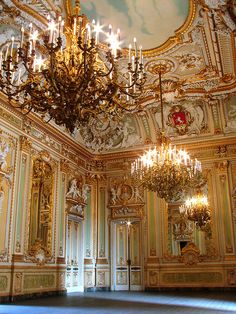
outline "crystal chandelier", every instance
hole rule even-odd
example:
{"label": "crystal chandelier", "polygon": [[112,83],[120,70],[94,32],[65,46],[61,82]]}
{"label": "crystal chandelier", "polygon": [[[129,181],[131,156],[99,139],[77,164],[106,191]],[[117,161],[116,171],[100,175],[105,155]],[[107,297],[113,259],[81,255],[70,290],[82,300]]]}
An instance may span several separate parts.
{"label": "crystal chandelier", "polygon": [[[134,46],[129,45],[127,52],[127,61],[125,65],[126,55],[122,56],[121,48],[120,33],[119,29],[114,33],[110,24],[107,32],[103,31],[103,27],[93,20],[91,24],[85,15],[80,15],[80,4],[77,0],[75,14],[69,17],[66,26],[60,15],[56,22],[48,17],[48,29],[40,36],[39,31],[30,24],[27,32],[21,27],[21,39],[18,46],[16,39],[12,37],[11,43],[0,52],[0,90],[8,96],[9,101],[27,112],[33,111],[39,113],[48,121],[53,119],[57,125],[63,125],[72,133],[76,127],[87,124],[91,117],[96,118],[101,115],[105,118],[119,118],[126,112],[133,112],[139,109],[139,101],[146,79],[143,64],[142,46],[138,49],[136,40],[134,37]],[[106,43],[99,43],[102,35]]]}
{"label": "crystal chandelier", "polygon": [[208,202],[207,197],[204,195],[199,191],[198,191],[197,195],[191,198],[187,199],[185,203],[181,206],[179,207],[180,213],[180,214],[184,214],[189,220],[195,222],[197,227],[201,230],[204,230],[207,225],[210,221],[211,217],[210,212],[210,208]]}
{"label": "crystal chandelier", "polygon": [[161,126],[162,125],[160,137],[160,147],[155,147],[146,152],[132,163],[131,168],[131,175],[142,184],[144,188],[156,192],[158,197],[163,198],[167,201],[176,200],[180,199],[183,194],[184,193],[201,178],[201,163],[197,159],[191,160],[189,154],[185,151],[181,149],[177,150],[177,148],[171,144],[169,139],[165,136],[164,131],[163,99],[162,92],[162,74],[166,72],[166,67],[161,63],[158,68],[160,91]]}

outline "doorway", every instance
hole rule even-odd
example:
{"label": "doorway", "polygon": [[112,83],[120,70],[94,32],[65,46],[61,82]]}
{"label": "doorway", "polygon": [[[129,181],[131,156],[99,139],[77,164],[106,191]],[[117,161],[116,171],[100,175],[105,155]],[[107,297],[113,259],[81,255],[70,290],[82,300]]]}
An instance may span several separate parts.
{"label": "doorway", "polygon": [[112,282],[111,289],[119,291],[121,290],[132,291],[138,291],[142,290],[143,284],[143,275],[142,232],[142,226],[141,221],[132,221],[127,220],[123,221],[113,221],[112,224],[111,254],[112,258]]}
{"label": "doorway", "polygon": [[74,220],[69,217],[68,221],[67,236],[67,263],[66,284],[67,292],[79,292],[84,291],[84,281],[83,250],[83,222],[81,221]]}

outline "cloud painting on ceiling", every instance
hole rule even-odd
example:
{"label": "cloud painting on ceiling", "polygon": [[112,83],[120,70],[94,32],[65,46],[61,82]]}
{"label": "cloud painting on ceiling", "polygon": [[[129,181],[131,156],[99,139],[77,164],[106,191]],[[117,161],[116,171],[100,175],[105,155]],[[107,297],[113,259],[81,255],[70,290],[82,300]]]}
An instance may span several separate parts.
{"label": "cloud painting on ceiling", "polygon": [[144,49],[149,49],[154,48],[164,43],[169,37],[174,35],[175,30],[182,26],[188,15],[189,5],[189,0],[108,0],[81,0],[81,12],[86,14],[90,20],[94,19],[100,21],[100,24],[112,25],[114,30],[121,28],[121,39],[124,39],[123,47],[127,47],[132,42],[133,37],[137,37],[138,43],[142,45]]}

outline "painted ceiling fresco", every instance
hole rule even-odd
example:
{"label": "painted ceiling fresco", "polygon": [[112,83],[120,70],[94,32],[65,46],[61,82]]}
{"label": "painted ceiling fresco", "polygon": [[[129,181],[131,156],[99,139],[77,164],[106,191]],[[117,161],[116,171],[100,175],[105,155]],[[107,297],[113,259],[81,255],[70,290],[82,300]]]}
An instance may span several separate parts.
{"label": "painted ceiling fresco", "polygon": [[128,44],[133,41],[133,37],[137,37],[138,42],[142,45],[144,49],[149,49],[154,48],[162,44],[171,36],[173,36],[175,31],[183,24],[187,17],[189,8],[189,0],[110,0],[81,0],[81,11],[87,15],[91,19],[99,20],[101,24],[107,25],[111,24],[115,30],[120,27],[121,31],[121,37],[124,41],[123,46],[128,48]]}

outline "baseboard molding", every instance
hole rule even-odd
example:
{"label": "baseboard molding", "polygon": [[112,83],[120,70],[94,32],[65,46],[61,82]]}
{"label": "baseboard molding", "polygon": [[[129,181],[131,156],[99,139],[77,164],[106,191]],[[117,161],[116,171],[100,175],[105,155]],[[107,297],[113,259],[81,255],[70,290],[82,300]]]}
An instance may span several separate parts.
{"label": "baseboard molding", "polygon": [[166,291],[164,292],[181,291],[236,291],[236,287],[145,287],[144,291],[149,292]]}
{"label": "baseboard molding", "polygon": [[106,292],[107,290],[107,292],[111,291],[110,287],[87,287],[89,288],[84,288],[84,292],[95,292],[102,291]]}
{"label": "baseboard molding", "polygon": [[31,299],[35,299],[39,298],[55,296],[62,295],[66,295],[68,291],[64,290],[59,290],[61,291],[52,291],[38,292],[12,296],[10,295],[4,296],[0,296],[0,304],[7,303],[13,303],[22,300]]}

